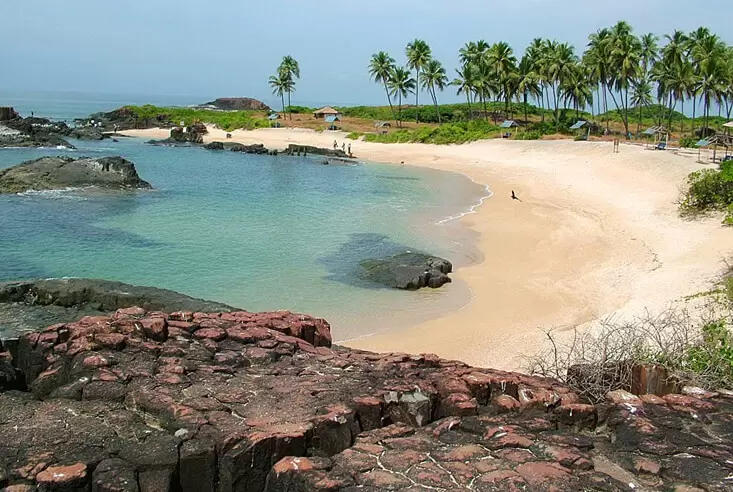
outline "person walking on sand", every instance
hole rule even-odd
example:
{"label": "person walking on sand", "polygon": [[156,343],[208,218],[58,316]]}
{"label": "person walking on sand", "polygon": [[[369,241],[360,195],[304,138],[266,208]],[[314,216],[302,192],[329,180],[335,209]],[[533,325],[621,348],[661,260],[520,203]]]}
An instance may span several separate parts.
{"label": "person walking on sand", "polygon": [[346,144],[344,143],[342,143],[342,152],[344,152],[345,154],[346,150]]}
{"label": "person walking on sand", "polygon": [[337,142],[338,141],[334,140],[333,145],[333,149],[336,150],[337,150],[338,146]]}
{"label": "person walking on sand", "polygon": [[351,155],[351,145],[349,142],[348,147],[348,155],[352,156]]}

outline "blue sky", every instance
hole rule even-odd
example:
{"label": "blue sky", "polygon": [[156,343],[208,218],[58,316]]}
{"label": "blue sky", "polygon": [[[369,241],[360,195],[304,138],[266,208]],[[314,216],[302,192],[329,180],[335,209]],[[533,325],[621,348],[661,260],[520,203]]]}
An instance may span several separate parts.
{"label": "blue sky", "polygon": [[[366,67],[372,53],[385,49],[402,64],[405,44],[416,37],[425,39],[453,76],[458,50],[468,40],[508,41],[519,55],[533,37],[549,37],[572,43],[581,52],[589,33],[623,18],[631,23],[637,33],[650,32],[662,34],[678,29],[688,31],[704,24],[733,45],[730,21],[733,16],[733,0],[616,0],[607,3],[596,0],[466,0],[460,1],[438,0],[280,0],[276,1],[202,0],[71,0],[4,0],[1,12],[0,42],[3,47],[0,90],[48,90],[161,95],[187,95],[205,98],[223,96],[251,96],[273,103],[267,81],[283,55],[290,54],[300,61],[302,76],[292,103],[366,104],[383,102],[383,91],[369,80]],[[446,101],[455,99],[452,89],[441,97]]]}

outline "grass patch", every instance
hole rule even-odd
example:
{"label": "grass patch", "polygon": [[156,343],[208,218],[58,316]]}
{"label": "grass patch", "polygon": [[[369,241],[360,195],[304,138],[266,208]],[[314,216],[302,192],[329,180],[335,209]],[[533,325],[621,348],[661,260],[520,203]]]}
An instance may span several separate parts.
{"label": "grass patch", "polygon": [[353,140],[357,140],[363,136],[364,135],[363,133],[355,132],[351,132],[345,136],[347,137],[345,138]]}
{"label": "grass patch", "polygon": [[140,120],[153,121],[151,120],[166,121],[177,126],[182,120],[186,126],[199,122],[213,124],[224,130],[229,131],[237,129],[252,129],[269,127],[269,120],[252,111],[222,111],[173,107],[161,107],[150,105],[142,106],[126,106],[125,108],[134,112]]}
{"label": "grass patch", "polygon": [[719,170],[711,169],[705,169],[693,172],[687,177],[687,189],[683,191],[680,201],[680,213],[688,215],[694,215],[713,210],[726,210],[727,214],[724,220],[725,225],[733,225],[733,161],[728,161],[721,163]]}
{"label": "grass patch", "polygon": [[425,143],[442,145],[453,144],[459,144],[498,136],[500,128],[482,120],[476,120],[467,122],[445,124],[435,128],[425,127],[413,130],[401,129],[385,134],[365,134],[365,141],[381,143]]}

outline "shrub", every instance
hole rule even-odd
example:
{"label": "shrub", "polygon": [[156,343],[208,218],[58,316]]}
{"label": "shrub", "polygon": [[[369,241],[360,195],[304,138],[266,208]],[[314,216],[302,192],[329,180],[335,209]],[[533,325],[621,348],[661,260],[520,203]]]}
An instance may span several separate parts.
{"label": "shrub", "polygon": [[679,144],[680,148],[696,148],[698,147],[696,143],[697,139],[693,137],[684,137],[680,139]]}
{"label": "shrub", "polygon": [[733,337],[729,330],[729,313],[721,317],[712,310],[706,315],[694,318],[685,310],[670,309],[656,316],[648,314],[627,322],[616,323],[611,320],[602,321],[600,329],[581,333],[576,329],[569,341],[561,342],[555,332],[547,331],[548,344],[543,350],[528,359],[526,368],[530,373],[558,379],[592,402],[602,401],[607,392],[619,389],[629,390],[631,386],[632,368],[638,364],[654,364],[664,367],[672,378],[683,384],[699,386],[711,390],[733,387]]}
{"label": "shrub", "polygon": [[705,169],[691,173],[688,177],[687,186],[687,190],[683,192],[680,207],[681,211],[687,213],[701,212],[712,209],[727,208],[733,201],[733,170],[724,163],[721,171],[710,169]]}
{"label": "shrub", "polygon": [[229,111],[207,110],[178,107],[160,107],[149,105],[143,106],[126,106],[125,108],[131,110],[141,119],[146,120],[155,119],[162,122],[167,121],[177,126],[182,120],[186,126],[198,122],[209,123],[215,125],[224,130],[230,131],[236,129],[248,129],[264,128],[269,126],[269,121],[261,117],[257,117],[254,111]]}
{"label": "shrub", "polygon": [[453,144],[460,144],[472,141],[493,137],[499,132],[499,128],[483,120],[474,120],[467,122],[446,124],[436,127],[423,127],[413,130],[401,129],[385,134],[369,134],[365,135],[365,141],[383,143],[426,143],[442,145]]}
{"label": "shrub", "polygon": [[351,132],[345,136],[347,137],[345,138],[353,140],[357,140],[364,134],[357,132]]}
{"label": "shrub", "polygon": [[537,131],[524,131],[526,132],[519,133],[515,135],[514,139],[517,140],[537,140],[541,138],[543,134]]}

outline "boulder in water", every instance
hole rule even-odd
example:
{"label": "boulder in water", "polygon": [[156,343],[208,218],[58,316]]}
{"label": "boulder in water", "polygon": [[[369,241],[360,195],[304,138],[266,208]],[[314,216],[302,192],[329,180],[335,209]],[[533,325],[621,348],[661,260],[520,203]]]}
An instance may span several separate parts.
{"label": "boulder in water", "polygon": [[0,171],[0,193],[17,193],[32,190],[49,190],[92,186],[107,189],[125,190],[130,189],[150,189],[151,185],[139,177],[133,163],[121,157],[84,158],[75,158],[64,156],[46,157],[25,162],[16,166]]}
{"label": "boulder in water", "polygon": [[423,287],[437,288],[452,281],[448,275],[452,270],[452,264],[447,260],[421,253],[411,252],[405,252],[386,259],[373,259],[365,260],[360,263],[362,277],[366,280],[385,285],[389,287],[407,290],[416,290]]}

